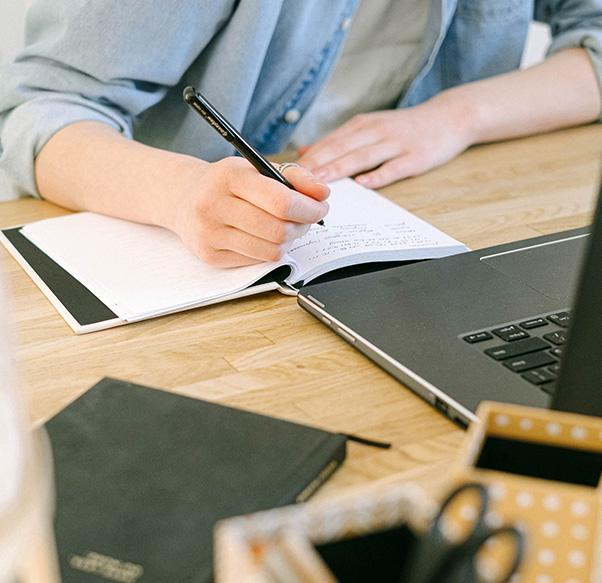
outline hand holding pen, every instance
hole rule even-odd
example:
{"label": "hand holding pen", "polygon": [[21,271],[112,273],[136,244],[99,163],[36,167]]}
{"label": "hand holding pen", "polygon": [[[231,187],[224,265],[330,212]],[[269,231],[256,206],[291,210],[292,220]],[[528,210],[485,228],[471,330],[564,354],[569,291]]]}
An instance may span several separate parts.
{"label": "hand holding pen", "polygon": [[[274,176],[264,176],[246,159],[239,157],[228,157],[214,163],[207,163],[191,158],[189,167],[183,168],[184,178],[190,186],[177,210],[175,230],[190,249],[208,263],[222,267],[238,266],[280,259],[291,241],[305,234],[312,224],[321,220],[329,210],[326,201],[329,191],[327,186],[314,178],[310,172],[300,166],[286,165],[280,180]],[[227,130],[234,129],[223,117]],[[193,95],[187,90],[187,104]],[[277,173],[273,166],[269,165],[273,172]]]}

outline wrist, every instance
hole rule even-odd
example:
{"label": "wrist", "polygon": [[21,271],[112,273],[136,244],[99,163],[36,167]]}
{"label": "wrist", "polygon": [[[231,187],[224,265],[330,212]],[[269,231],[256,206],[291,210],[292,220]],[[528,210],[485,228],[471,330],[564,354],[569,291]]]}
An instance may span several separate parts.
{"label": "wrist", "polygon": [[464,140],[466,147],[482,142],[484,133],[484,120],[483,109],[480,101],[475,95],[470,85],[462,85],[445,91],[434,97],[431,101],[439,107],[445,117],[445,123]]}
{"label": "wrist", "polygon": [[203,182],[203,175],[206,169],[210,164],[203,160],[191,156],[174,153],[168,153],[169,157],[163,169],[162,175],[163,179],[159,185],[157,202],[155,206],[153,223],[176,232],[182,221],[182,213],[189,212],[186,202],[199,188]]}

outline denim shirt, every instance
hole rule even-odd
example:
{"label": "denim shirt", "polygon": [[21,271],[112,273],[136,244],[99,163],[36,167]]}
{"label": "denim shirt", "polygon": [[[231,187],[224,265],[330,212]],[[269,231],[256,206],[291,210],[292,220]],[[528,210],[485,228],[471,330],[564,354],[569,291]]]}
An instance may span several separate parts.
{"label": "denim shirt", "polygon": [[[161,0],[35,0],[27,18],[26,47],[13,63],[0,68],[0,168],[9,178],[13,196],[37,195],[33,169],[35,157],[55,132],[72,123],[88,120],[108,123],[126,136],[157,147],[198,156],[211,162],[234,153],[230,146],[181,102],[182,87],[192,84],[210,99],[255,147],[267,154],[276,153],[287,143],[297,123],[319,91],[334,63],[359,0],[180,0],[172,3]],[[519,68],[530,21],[534,18],[551,23],[553,38],[551,53],[569,47],[586,47],[598,74],[602,79],[602,0],[433,0],[418,73],[397,107],[417,105],[447,88]]]}

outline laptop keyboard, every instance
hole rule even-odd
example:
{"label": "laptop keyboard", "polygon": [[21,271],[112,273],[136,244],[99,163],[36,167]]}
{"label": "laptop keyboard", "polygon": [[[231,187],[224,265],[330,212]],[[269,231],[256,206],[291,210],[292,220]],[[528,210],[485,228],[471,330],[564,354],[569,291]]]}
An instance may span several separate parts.
{"label": "laptop keyboard", "polygon": [[567,339],[567,331],[571,318],[571,311],[564,311],[535,317],[504,325],[470,333],[461,336],[462,340],[482,350],[483,354],[496,361],[502,366],[519,375],[525,380],[549,394],[554,392],[564,345]]}

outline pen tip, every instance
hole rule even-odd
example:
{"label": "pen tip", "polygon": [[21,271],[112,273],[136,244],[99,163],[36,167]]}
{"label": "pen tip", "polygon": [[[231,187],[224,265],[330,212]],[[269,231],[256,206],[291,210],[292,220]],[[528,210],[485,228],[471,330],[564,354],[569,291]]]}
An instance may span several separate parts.
{"label": "pen tip", "polygon": [[325,225],[324,220],[321,220],[317,222],[317,224],[324,227]]}

